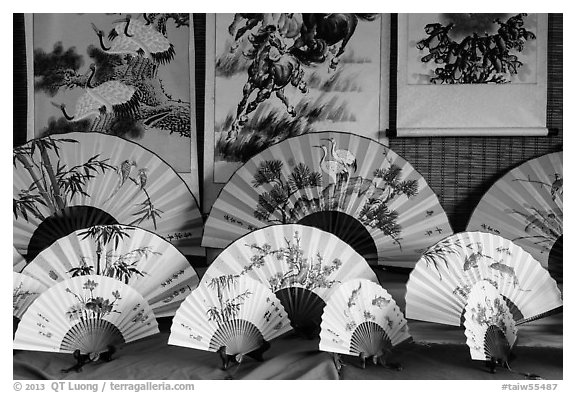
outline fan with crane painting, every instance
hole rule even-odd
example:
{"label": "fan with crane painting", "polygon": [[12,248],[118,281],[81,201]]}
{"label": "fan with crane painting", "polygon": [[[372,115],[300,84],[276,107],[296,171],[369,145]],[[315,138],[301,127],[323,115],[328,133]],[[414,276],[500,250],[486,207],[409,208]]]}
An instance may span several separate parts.
{"label": "fan with crane painting", "polygon": [[71,368],[79,370],[87,358],[93,362],[101,357],[108,359],[119,346],[154,334],[159,333],[155,317],[148,304],[137,291],[120,281],[104,276],[80,276],[63,281],[49,288],[39,296],[23,315],[13,342],[14,349],[51,352],[72,353],[79,363]]}
{"label": "fan with crane painting", "polygon": [[479,202],[471,217],[467,227],[468,231],[478,230],[497,234],[511,240],[528,252],[546,268],[558,283],[562,285],[563,239],[563,152],[555,152],[528,161],[513,169],[492,185]]}
{"label": "fan with crane painting", "polygon": [[457,326],[462,325],[463,313],[471,288],[478,282],[485,281],[495,286],[506,301],[518,325],[559,311],[562,306],[562,297],[556,283],[545,269],[527,252],[511,241],[499,236],[482,232],[463,232],[451,236],[439,242],[424,253],[411,273],[406,288],[406,318]]}
{"label": "fan with crane painting", "polygon": [[204,254],[199,246],[202,227],[202,219],[197,202],[185,183],[172,168],[152,152],[135,143],[115,136],[98,133],[69,133],[34,139],[13,150],[13,245],[29,261],[56,240],[77,230],[96,225],[111,225],[120,224],[137,226],[156,233],[187,254]]}
{"label": "fan with crane painting", "polygon": [[287,314],[280,302],[267,286],[247,276],[237,277],[225,276],[212,278],[208,283],[202,283],[184,300],[173,319],[168,344],[219,353],[223,362],[223,369],[227,368],[231,361],[240,363],[246,355],[262,361],[262,353],[270,347],[269,341],[291,330]]}
{"label": "fan with crane painting", "polygon": [[344,132],[316,132],[289,138],[266,149],[253,157],[237,170],[221,191],[211,210],[204,229],[202,245],[206,247],[223,248],[252,230],[273,224],[296,223],[318,227],[336,235],[349,244],[371,264],[406,267],[412,267],[426,248],[452,232],[448,219],[435,194],[422,176],[404,159],[387,147],[371,139]]}
{"label": "fan with crane painting", "polygon": [[493,285],[486,281],[479,281],[471,288],[465,308],[464,319],[465,334],[467,338],[466,342],[470,349],[471,359],[487,361],[492,371],[499,365],[508,367],[510,353],[517,337],[517,329],[512,315],[503,297]]}
{"label": "fan with crane painting", "polygon": [[150,305],[156,317],[173,316],[183,299],[198,285],[199,277],[188,261],[172,244],[151,232],[135,227],[119,225],[104,225],[78,230],[65,237],[60,238],[39,254],[25,267],[24,272],[48,286],[72,277],[95,274],[115,278],[129,285],[140,293]]}
{"label": "fan with crane painting", "polygon": [[334,235],[313,227],[295,224],[278,224],[258,229],[238,239],[226,248],[209,267],[202,278],[204,284],[218,277],[239,277],[248,276],[257,280],[268,286],[280,300],[289,317],[291,323],[295,330],[307,337],[315,337],[319,333],[322,313],[325,305],[338,283],[359,277],[378,283],[377,277],[362,256],[346,243]]}
{"label": "fan with crane painting", "polygon": [[366,359],[372,360],[374,364],[381,363],[386,366],[386,357],[394,347],[410,338],[407,322],[394,300],[386,290],[376,283],[363,279],[353,279],[340,284],[328,300],[322,317],[319,350],[341,354],[358,356],[361,360],[362,369],[364,368]]}

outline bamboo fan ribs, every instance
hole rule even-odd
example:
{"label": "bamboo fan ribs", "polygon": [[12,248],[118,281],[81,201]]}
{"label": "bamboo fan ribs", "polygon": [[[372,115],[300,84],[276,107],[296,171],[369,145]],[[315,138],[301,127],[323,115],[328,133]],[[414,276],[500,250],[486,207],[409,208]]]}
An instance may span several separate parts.
{"label": "bamboo fan ribs", "polygon": [[155,317],[148,304],[138,292],[120,281],[104,276],[83,276],[68,279],[49,288],[38,297],[23,316],[14,339],[14,348],[24,350],[73,353],[78,350],[82,354],[90,354],[94,357],[115,347],[159,332]]}
{"label": "bamboo fan ribs", "polygon": [[528,252],[546,268],[558,283],[562,285],[563,241],[563,152],[555,152],[533,159],[526,162],[508,172],[491,187],[482,198],[472,215],[467,228],[468,231],[481,231],[493,233],[511,240]]}
{"label": "bamboo fan ribs", "polygon": [[196,200],[184,182],[171,167],[153,153],[137,144],[118,137],[99,133],[69,133],[35,139],[13,150],[13,245],[29,261],[56,240],[77,230],[97,225],[112,225],[116,224],[133,225],[155,232],[188,254],[201,254],[200,243],[202,220]]}
{"label": "bamboo fan ribs", "polygon": [[238,169],[224,187],[213,206],[205,226],[202,244],[207,247],[224,248],[250,231],[274,224],[305,224],[331,232],[349,244],[370,263],[391,266],[412,267],[426,248],[452,233],[447,217],[436,196],[423,177],[405,160],[387,147],[373,140],[347,133],[337,132],[316,132],[289,138],[260,152]]}
{"label": "bamboo fan ribs", "polygon": [[25,273],[35,278],[47,286],[51,286],[58,282],[74,277],[94,274],[112,277],[129,285],[140,293],[150,305],[156,317],[173,316],[183,299],[198,285],[199,277],[188,261],[171,243],[152,233],[140,228],[122,225],[106,225],[92,227],[76,231],[65,237],[59,239],[43,251],[24,269]]}
{"label": "bamboo fan ribs", "polygon": [[326,303],[337,284],[355,278],[363,278],[378,283],[377,277],[364,259],[347,244],[336,236],[316,228],[297,224],[287,224],[271,226],[256,230],[240,238],[226,248],[209,267],[203,277],[202,282],[207,283],[218,277],[252,277],[270,288],[280,300],[290,319],[292,326],[300,333],[308,337],[315,337],[319,332],[322,312]]}
{"label": "bamboo fan ribs", "polygon": [[268,287],[248,277],[236,277],[225,276],[212,278],[208,283],[203,283],[188,296],[177,311],[172,324],[169,344],[220,353],[223,363],[223,368],[226,369],[231,361],[240,363],[246,355],[261,361],[263,352],[269,348],[269,341],[290,330],[290,323],[282,305]]}
{"label": "bamboo fan ribs", "polygon": [[411,337],[408,330],[407,322],[402,313],[389,293],[378,284],[364,279],[354,279],[339,285],[327,302],[322,319],[320,338],[320,350],[342,354],[358,356],[361,360],[362,369],[364,368],[366,359],[372,360],[374,364],[381,363],[386,366],[386,358],[393,348]]}
{"label": "bamboo fan ribs", "polygon": [[561,294],[555,282],[544,268],[527,252],[512,242],[499,236],[481,232],[462,232],[446,238],[430,248],[421,258],[411,273],[407,284],[406,301],[406,318],[457,326],[462,324],[464,310],[471,288],[478,282],[485,281],[496,287],[507,303],[517,325],[543,316],[558,310],[562,305]]}

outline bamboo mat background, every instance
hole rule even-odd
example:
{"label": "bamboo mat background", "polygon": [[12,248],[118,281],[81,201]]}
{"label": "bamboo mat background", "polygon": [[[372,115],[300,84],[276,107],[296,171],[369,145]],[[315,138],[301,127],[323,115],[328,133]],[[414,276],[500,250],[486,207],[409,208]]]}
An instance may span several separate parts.
{"label": "bamboo mat background", "polygon": [[[416,138],[390,138],[390,147],[409,161],[425,178],[438,195],[455,231],[463,231],[476,205],[486,190],[500,177],[514,167],[532,158],[563,149],[563,70],[562,66],[563,54],[563,44],[562,40],[563,22],[563,14],[549,14],[548,87],[547,124],[549,128],[557,128],[559,132],[557,136],[537,137],[450,137]],[[14,146],[25,142],[26,126],[26,93],[24,31],[22,14],[14,14]],[[195,58],[196,104],[199,163],[199,173],[203,173],[204,114],[205,48],[206,18],[204,14],[193,14],[196,53]],[[391,129],[395,128],[396,98],[395,81],[392,77],[390,99]],[[394,41],[391,50],[391,64],[396,64]],[[202,195],[202,182],[200,191]]]}

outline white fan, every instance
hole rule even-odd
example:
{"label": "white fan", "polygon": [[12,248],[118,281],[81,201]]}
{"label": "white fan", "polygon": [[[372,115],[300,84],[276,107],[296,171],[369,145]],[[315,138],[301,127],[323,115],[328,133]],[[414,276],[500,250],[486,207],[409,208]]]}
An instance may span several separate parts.
{"label": "white fan", "polygon": [[450,236],[432,247],[424,254],[411,273],[407,284],[406,303],[406,318],[458,326],[462,324],[462,314],[471,288],[476,283],[483,280],[489,282],[497,288],[507,302],[516,322],[521,323],[537,318],[562,306],[561,294],[555,282],[548,273],[531,255],[509,240],[492,234],[479,232],[464,232]]}
{"label": "white fan", "polygon": [[124,282],[139,292],[150,305],[156,317],[172,316],[185,297],[198,285],[199,277],[188,261],[173,245],[155,234],[140,228],[120,225],[106,225],[92,227],[76,231],[65,237],[59,239],[43,251],[24,269],[25,273],[37,279],[47,286],[51,286],[55,283],[72,277],[93,274],[108,276]]}
{"label": "white fan", "polygon": [[28,308],[41,293],[45,291],[47,287],[37,280],[27,275],[21,273],[13,272],[13,316],[19,320]]}
{"label": "white fan", "polygon": [[212,207],[204,229],[202,245],[206,247],[223,248],[252,230],[273,224],[298,223],[318,227],[336,235],[349,244],[371,264],[406,267],[412,267],[427,248],[452,232],[448,219],[435,194],[422,176],[407,161],[385,146],[373,140],[352,134],[339,132],[318,132],[292,137],[267,148],[253,157],[235,172],[223,189]]}
{"label": "white fan", "polygon": [[22,270],[26,265],[26,261],[22,255],[13,247],[13,271],[16,272],[21,272]]}
{"label": "white fan", "polygon": [[35,139],[13,150],[13,242],[16,249],[30,260],[56,240],[77,230],[96,225],[120,224],[137,226],[154,232],[171,242],[182,251],[188,253],[204,253],[199,246],[202,227],[202,218],[196,201],[186,184],[173,169],[155,154],[135,143],[115,136],[99,133],[68,133]]}
{"label": "white fan", "polygon": [[168,344],[192,348],[235,356],[239,362],[242,357],[267,348],[268,342],[290,330],[290,322],[282,305],[269,288],[255,280],[245,276],[236,278],[232,277],[218,277],[205,284],[203,283],[189,295],[181,305],[173,320]]}
{"label": "white fan", "polygon": [[240,238],[226,248],[209,267],[203,277],[202,282],[206,283],[220,276],[249,276],[267,285],[278,297],[288,314],[293,327],[300,332],[310,336],[316,335],[319,330],[322,312],[327,301],[338,283],[360,277],[378,283],[377,277],[365,260],[351,247],[336,236],[316,228],[297,224],[286,224],[271,226],[256,230]]}
{"label": "white fan", "polygon": [[465,309],[464,318],[465,318],[464,327],[471,356],[473,360],[484,360],[500,364],[507,365],[508,357],[517,337],[517,329],[512,315],[504,299],[493,285],[485,281],[479,281],[471,289]]}
{"label": "white fan", "polygon": [[528,161],[508,172],[487,191],[478,204],[470,219],[467,230],[472,232],[477,230],[494,233],[511,240],[528,252],[546,268],[558,283],[562,284],[563,224],[563,152],[548,154]]}
{"label": "white fan", "polygon": [[137,291],[119,281],[108,277],[95,275],[71,278],[55,285],[43,292],[28,309],[20,323],[14,341],[14,349],[37,351],[72,353],[77,350],[84,354],[97,354],[108,350],[109,346],[116,346],[143,338],[159,332],[155,317],[148,304]]}
{"label": "white fan", "polygon": [[407,322],[394,300],[386,290],[376,283],[363,279],[353,279],[338,286],[326,304],[322,319],[319,350],[343,354],[360,356],[363,362],[367,358],[372,358],[375,364],[380,360],[383,360],[393,347],[407,340],[411,337],[408,330]]}

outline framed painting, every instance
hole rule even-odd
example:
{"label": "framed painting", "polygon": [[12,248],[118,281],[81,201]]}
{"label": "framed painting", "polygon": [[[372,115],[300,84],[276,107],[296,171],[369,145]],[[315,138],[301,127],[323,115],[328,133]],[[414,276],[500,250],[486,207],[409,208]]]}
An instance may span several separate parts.
{"label": "framed painting", "polygon": [[347,131],[387,143],[382,131],[388,127],[390,14],[311,14],[281,13],[277,14],[208,14],[206,22],[206,92],[203,211],[208,213],[220,190],[234,172],[251,157],[272,144],[293,136],[316,131]]}
{"label": "framed painting", "polygon": [[27,139],[58,133],[74,132],[100,132],[120,136],[138,143],[156,154],[174,168],[185,181],[195,197],[199,200],[198,160],[196,146],[193,27],[190,14],[57,14],[46,13],[42,14],[26,14],[27,63],[29,79]]}
{"label": "framed painting", "polygon": [[398,14],[397,136],[447,136],[460,135],[477,136],[500,135],[546,135],[547,71],[547,14]]}

